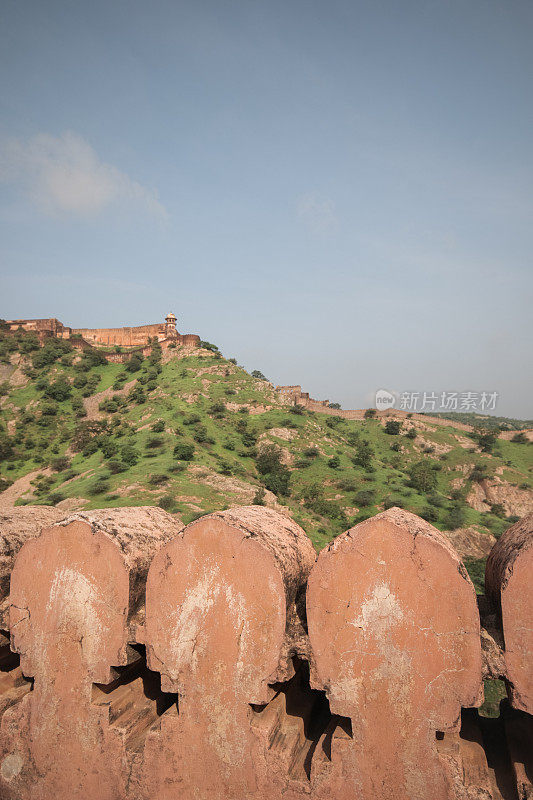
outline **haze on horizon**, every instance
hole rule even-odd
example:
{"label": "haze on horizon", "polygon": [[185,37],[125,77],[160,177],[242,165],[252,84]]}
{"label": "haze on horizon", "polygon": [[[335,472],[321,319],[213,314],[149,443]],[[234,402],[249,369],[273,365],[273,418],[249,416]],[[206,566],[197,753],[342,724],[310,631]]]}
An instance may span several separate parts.
{"label": "haze on horizon", "polygon": [[531,362],[532,217],[533,5],[525,0],[458,2],[303,1],[107,2],[4,0],[0,7],[0,318],[55,317],[72,327],[105,327],[156,322],[173,310],[181,332],[196,332],[248,368],[262,370],[275,384],[299,383],[313,395],[356,409],[373,403],[375,390],[499,392],[500,399],[494,413],[523,418],[533,417]]}

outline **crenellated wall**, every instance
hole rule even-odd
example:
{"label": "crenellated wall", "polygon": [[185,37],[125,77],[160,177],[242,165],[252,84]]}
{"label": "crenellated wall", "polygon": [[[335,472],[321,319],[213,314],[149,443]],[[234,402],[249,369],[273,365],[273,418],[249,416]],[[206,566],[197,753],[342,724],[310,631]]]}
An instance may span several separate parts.
{"label": "crenellated wall", "polygon": [[[5,800],[427,800],[528,800],[533,792],[532,602],[533,514],[517,523],[496,543],[487,566],[487,595],[478,602],[469,576],[447,537],[418,516],[393,508],[355,526],[316,555],[304,531],[288,517],[265,507],[248,506],[207,515],[183,528],[176,518],[157,508],[123,508],[81,513],[60,521],[56,509],[43,509],[37,519],[26,506],[0,516],[0,625],[6,637],[0,651],[0,799]],[[484,678],[504,678],[510,691],[497,720],[478,716]]]}
{"label": "crenellated wall", "polygon": [[162,323],[133,327],[93,329],[72,329],[72,334],[82,336],[85,340],[94,344],[107,345],[134,346],[144,345],[152,338],[165,338],[165,325]]}

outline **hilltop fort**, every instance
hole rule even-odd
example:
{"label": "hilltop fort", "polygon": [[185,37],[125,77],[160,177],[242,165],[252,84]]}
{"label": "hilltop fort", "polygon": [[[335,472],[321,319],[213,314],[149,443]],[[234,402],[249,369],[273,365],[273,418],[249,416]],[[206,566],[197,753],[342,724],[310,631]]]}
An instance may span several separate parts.
{"label": "hilltop fort", "polygon": [[[6,321],[10,331],[15,332],[21,329],[36,334],[41,345],[50,337],[62,338],[72,340],[72,344],[82,349],[89,346],[102,347],[127,348],[135,348],[140,351],[149,347],[154,340],[158,341],[163,349],[173,346],[182,345],[190,348],[199,347],[201,338],[195,334],[180,334],[176,328],[177,317],[171,312],[166,315],[164,322],[132,327],[102,328],[74,328],[66,326],[56,318],[38,319],[15,319]],[[122,355],[127,358],[133,353],[130,349],[125,354],[113,353],[109,360],[124,360],[116,357]]]}

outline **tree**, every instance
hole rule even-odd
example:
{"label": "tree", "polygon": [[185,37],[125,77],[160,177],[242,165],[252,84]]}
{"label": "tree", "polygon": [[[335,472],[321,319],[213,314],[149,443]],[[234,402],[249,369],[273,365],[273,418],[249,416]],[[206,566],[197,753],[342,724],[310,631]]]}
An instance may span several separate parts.
{"label": "tree", "polygon": [[426,493],[436,490],[437,485],[437,476],[435,470],[433,470],[430,460],[425,460],[414,463],[409,469],[410,481],[411,486],[421,492]]}
{"label": "tree", "polygon": [[256,467],[262,478],[264,486],[271,491],[276,494],[288,496],[289,492],[290,470],[283,464],[282,457],[282,452],[280,448],[273,444],[268,444],[262,447],[256,459]]}
{"label": "tree", "polygon": [[125,368],[128,372],[132,373],[137,371],[141,368],[143,360],[141,356],[137,354],[133,354],[127,363],[126,362]]}
{"label": "tree", "polygon": [[250,373],[252,377],[257,379],[266,381],[267,379],[264,374],[260,371],[259,370],[255,370]]}
{"label": "tree", "polygon": [[478,443],[479,446],[483,452],[491,453],[497,441],[497,432],[489,429],[481,429],[475,432],[474,437]]}
{"label": "tree", "polygon": [[356,447],[355,454],[352,458],[354,465],[369,469],[372,465],[371,463],[374,456],[374,451],[369,441],[367,440],[361,440]]}

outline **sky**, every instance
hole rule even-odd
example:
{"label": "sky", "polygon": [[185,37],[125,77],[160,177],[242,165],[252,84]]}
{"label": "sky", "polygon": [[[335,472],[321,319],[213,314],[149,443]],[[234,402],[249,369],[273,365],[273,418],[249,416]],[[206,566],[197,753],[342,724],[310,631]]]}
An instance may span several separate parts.
{"label": "sky", "polygon": [[198,333],[248,369],[259,369],[276,384],[301,384],[312,396],[355,409],[372,405],[378,388],[398,393],[497,392],[496,414],[532,418],[531,335],[533,224],[533,4],[528,0],[262,0],[127,0],[0,0],[0,318],[56,317],[71,327],[112,327],[157,322],[172,310],[182,333]]}

